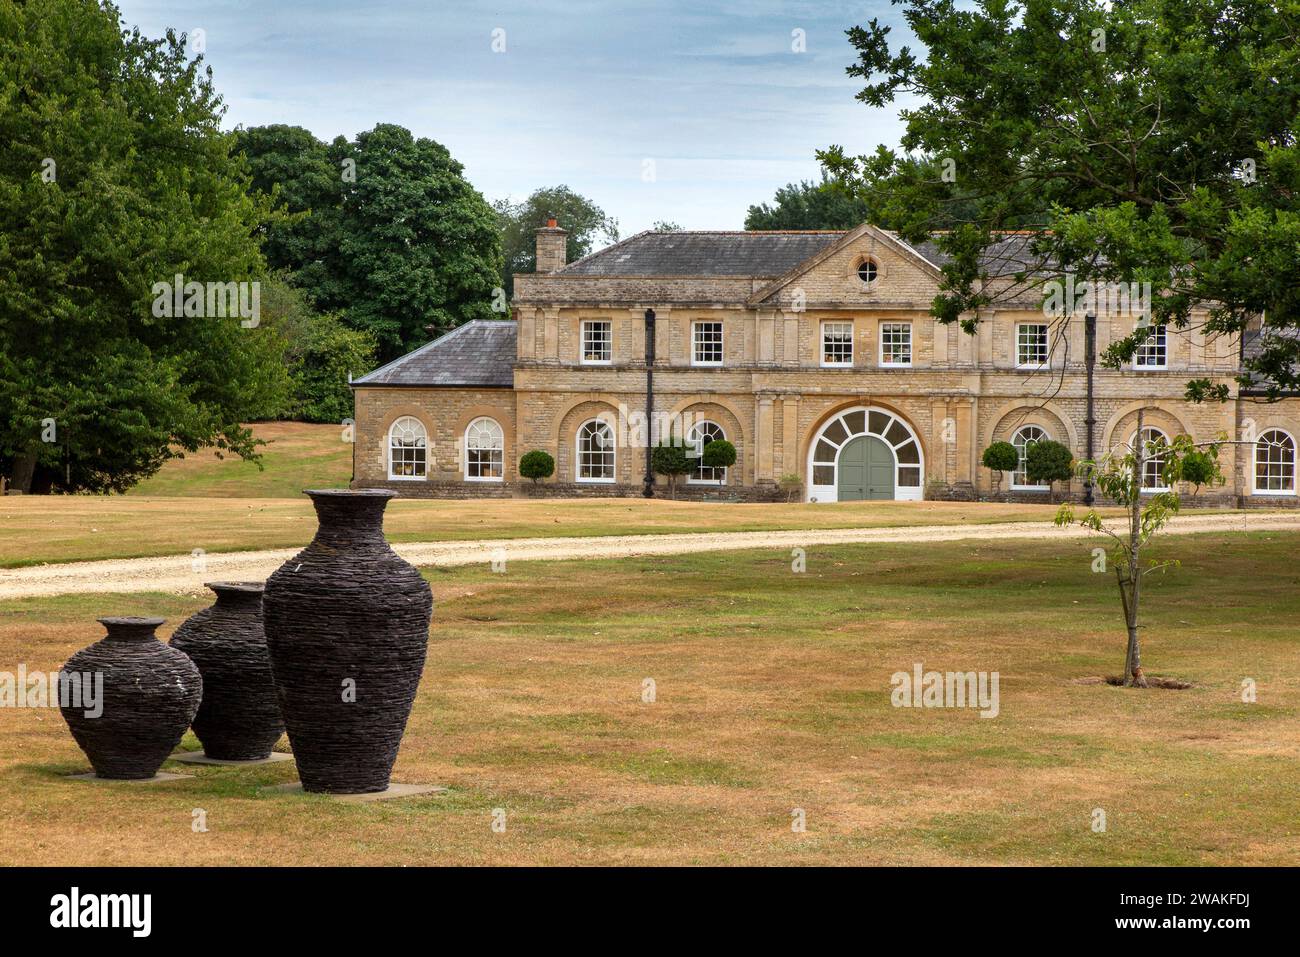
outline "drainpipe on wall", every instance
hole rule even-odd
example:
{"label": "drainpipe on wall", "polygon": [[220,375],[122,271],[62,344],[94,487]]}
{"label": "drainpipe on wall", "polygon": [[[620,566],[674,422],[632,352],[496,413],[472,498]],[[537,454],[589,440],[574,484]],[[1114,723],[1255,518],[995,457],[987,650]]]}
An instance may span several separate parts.
{"label": "drainpipe on wall", "polygon": [[653,309],[647,309],[644,314],[645,324],[646,403],[646,432],[647,441],[645,457],[645,469],[643,495],[646,499],[654,497],[654,477],[652,461],[653,445],[654,400],[653,383],[653,367],[655,359],[655,313]]}
{"label": "drainpipe on wall", "polygon": [[[1086,412],[1084,421],[1086,432],[1086,456],[1088,461],[1094,461],[1094,431],[1095,419],[1094,396],[1094,371],[1096,359],[1097,316],[1091,312],[1085,315],[1085,354],[1086,376]],[[1090,478],[1085,481],[1084,492],[1084,504],[1090,507],[1094,504],[1094,493],[1093,484]]]}

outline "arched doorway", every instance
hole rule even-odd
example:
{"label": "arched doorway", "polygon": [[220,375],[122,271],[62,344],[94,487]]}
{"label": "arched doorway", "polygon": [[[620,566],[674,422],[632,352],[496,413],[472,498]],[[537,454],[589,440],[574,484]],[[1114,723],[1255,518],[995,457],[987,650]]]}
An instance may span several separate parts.
{"label": "arched doorway", "polygon": [[839,501],[874,500],[892,500],[895,496],[895,478],[896,460],[892,449],[880,438],[870,435],[863,435],[850,439],[841,449],[839,455],[837,482],[837,496]]}
{"label": "arched doorway", "polygon": [[826,421],[815,433],[810,444],[806,477],[808,501],[823,502],[875,499],[918,500],[923,498],[924,457],[920,441],[910,424],[898,414],[880,407],[860,406],[841,411]]}

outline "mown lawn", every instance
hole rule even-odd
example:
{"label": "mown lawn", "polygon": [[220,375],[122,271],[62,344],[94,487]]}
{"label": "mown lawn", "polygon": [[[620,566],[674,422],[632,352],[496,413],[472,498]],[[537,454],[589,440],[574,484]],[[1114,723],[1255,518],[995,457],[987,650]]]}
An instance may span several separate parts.
{"label": "mown lawn", "polygon": [[[1189,691],[1135,691],[1072,681],[1119,670],[1123,644],[1112,577],[1091,573],[1090,542],[1004,542],[810,548],[805,574],[792,573],[788,552],[745,552],[606,561],[511,564],[502,575],[480,567],[427,571],[437,597],[427,670],[397,768],[397,781],[442,783],[450,794],[350,807],[316,797],[259,794],[258,787],[293,780],[291,763],[252,769],[186,768],[194,779],[155,786],[88,784],[61,777],[87,766],[57,712],[8,711],[0,722],[0,863],[97,864],[553,864],[557,863],[1300,864],[1300,738],[1297,534],[1231,533],[1169,538],[1159,553],[1184,564],[1150,582],[1145,598],[1147,671],[1194,681]],[[53,668],[98,635],[97,614],[158,613],[170,618],[164,634],[201,603],[171,595],[96,595],[0,603],[0,668]],[[891,708],[889,676],[916,663],[938,670],[999,671],[1001,714],[984,720],[971,710]],[[1258,683],[1258,703],[1243,704],[1239,688],[1246,677]],[[206,810],[209,833],[191,831],[193,809]],[[806,812],[807,832],[790,830],[795,808]],[[491,830],[495,808],[506,813],[505,833]],[[1097,808],[1106,812],[1106,832],[1091,830]],[[641,700],[646,678],[655,681],[656,701]]]}
{"label": "mown lawn", "polygon": [[352,444],[343,440],[343,429],[341,425],[291,422],[268,422],[249,425],[255,437],[266,443],[259,447],[261,465],[227,454],[219,458],[215,450],[205,450],[168,461],[159,473],[132,489],[130,495],[148,497],[174,497],[297,498],[303,488],[347,486],[352,476]]}
{"label": "mown lawn", "polygon": [[[1052,506],[914,502],[867,502],[832,504],[754,504],[681,502],[637,499],[539,500],[393,501],[386,514],[385,533],[394,542],[727,531],[744,531],[1040,521],[1047,525],[1056,511]],[[148,499],[134,496],[15,496],[0,498],[0,568],[56,562],[189,554],[199,547],[210,553],[304,546],[316,532],[316,517],[308,499],[300,494],[295,499],[165,498]]]}

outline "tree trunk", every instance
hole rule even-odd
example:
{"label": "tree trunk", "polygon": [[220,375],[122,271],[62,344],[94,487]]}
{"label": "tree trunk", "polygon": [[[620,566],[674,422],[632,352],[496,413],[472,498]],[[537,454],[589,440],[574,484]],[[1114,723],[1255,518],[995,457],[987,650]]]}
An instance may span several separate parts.
{"label": "tree trunk", "polygon": [[26,494],[30,493],[37,460],[35,451],[29,451],[15,456],[8,485],[10,489]]}
{"label": "tree trunk", "polygon": [[1140,564],[1141,500],[1144,460],[1143,430],[1144,426],[1143,410],[1139,410],[1138,414],[1132,482],[1132,492],[1129,505],[1130,534],[1128,552],[1128,594],[1125,606],[1128,639],[1124,679],[1125,686],[1148,687],[1142,671],[1138,619],[1142,570]]}

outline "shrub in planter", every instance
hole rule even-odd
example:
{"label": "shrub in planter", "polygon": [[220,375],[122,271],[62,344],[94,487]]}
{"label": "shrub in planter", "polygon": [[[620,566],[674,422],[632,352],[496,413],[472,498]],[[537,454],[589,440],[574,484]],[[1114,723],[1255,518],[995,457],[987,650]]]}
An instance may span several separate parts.
{"label": "shrub in planter", "polygon": [[547,452],[540,450],[533,450],[522,456],[519,465],[519,473],[522,477],[531,479],[535,485],[540,479],[549,478],[554,474],[555,466],[554,458]]}

